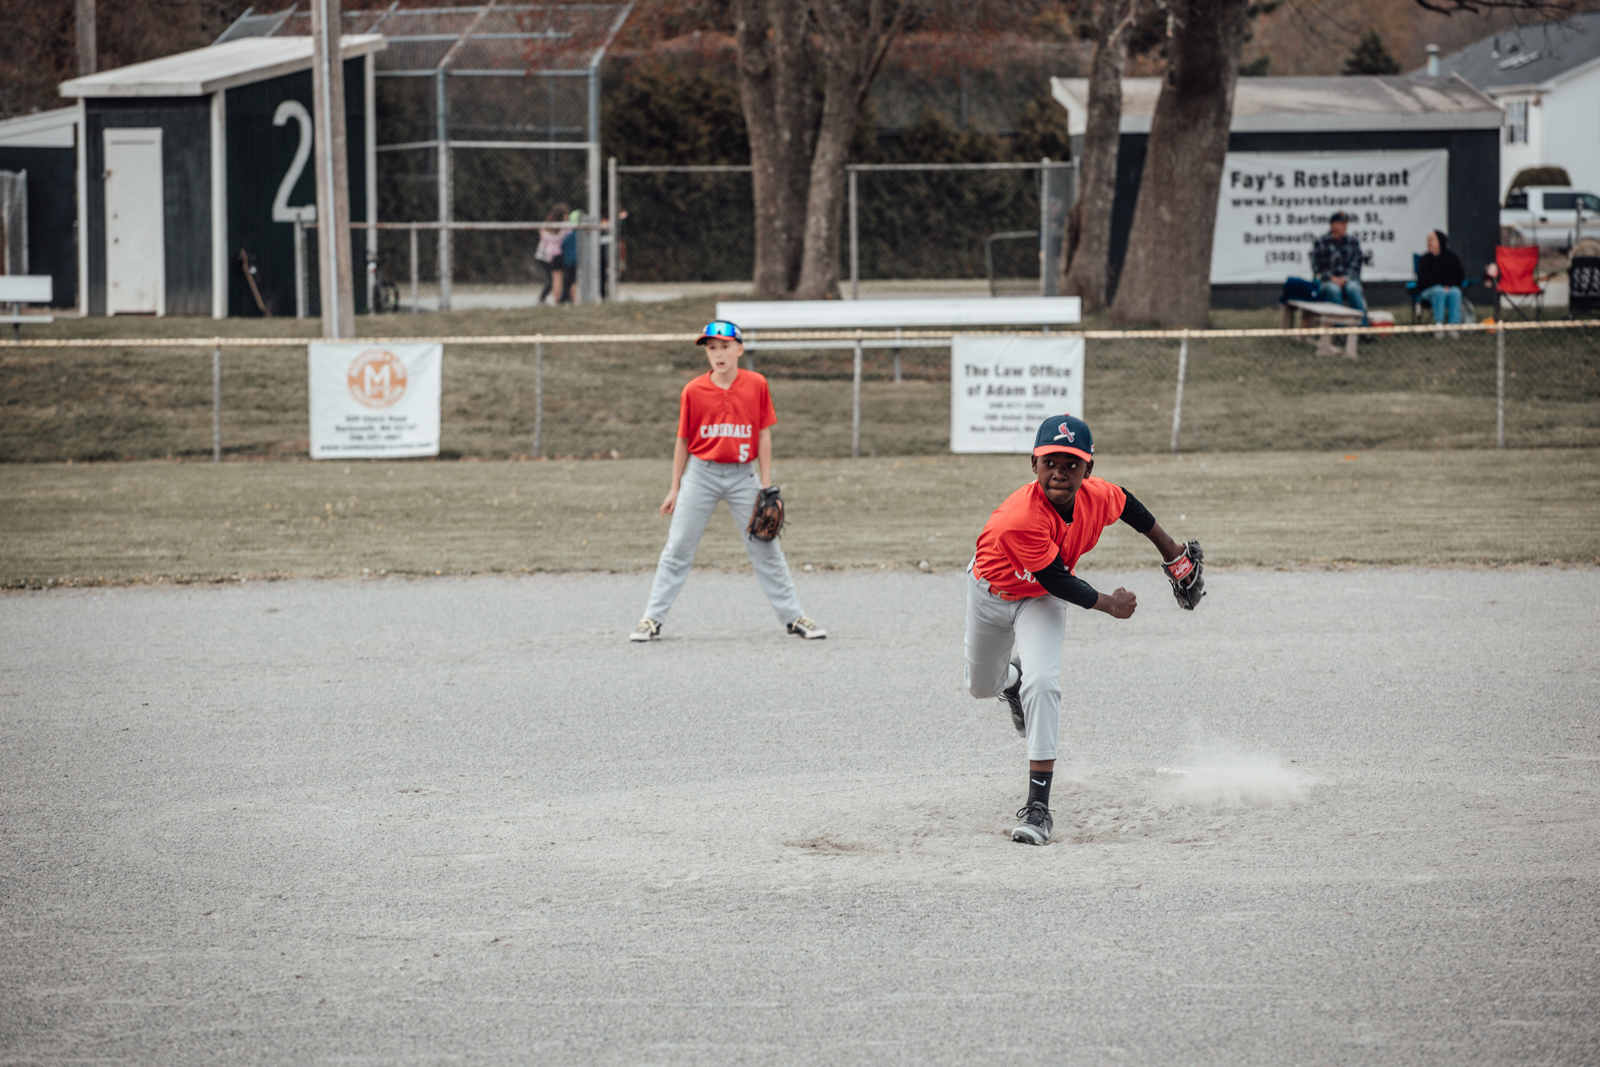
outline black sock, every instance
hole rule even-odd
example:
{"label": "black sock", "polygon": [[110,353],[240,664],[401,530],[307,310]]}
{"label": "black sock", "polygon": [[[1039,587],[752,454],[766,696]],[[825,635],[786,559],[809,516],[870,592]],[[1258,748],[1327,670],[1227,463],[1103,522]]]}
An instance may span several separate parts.
{"label": "black sock", "polygon": [[1050,790],[1053,777],[1053,771],[1029,771],[1029,788],[1028,801],[1029,805],[1037,801],[1048,807]]}

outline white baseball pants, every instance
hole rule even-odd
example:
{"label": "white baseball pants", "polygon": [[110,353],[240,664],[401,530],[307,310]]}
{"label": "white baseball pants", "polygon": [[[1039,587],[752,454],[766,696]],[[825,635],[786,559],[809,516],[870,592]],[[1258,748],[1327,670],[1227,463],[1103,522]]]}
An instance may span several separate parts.
{"label": "white baseball pants", "polygon": [[696,550],[713,510],[720,501],[726,500],[746,548],[760,586],[772,606],[781,624],[787,625],[803,615],[791,575],[778,540],[763,543],[745,532],[761,487],[755,463],[734,464],[710,462],[691,456],[683,477],[671,521],[668,538],[659,560],[644,617],[663,622],[689,574]]}
{"label": "white baseball pants", "polygon": [[969,563],[965,644],[965,684],[974,698],[996,698],[1021,675],[1021,695],[1026,725],[1027,759],[1032,760],[1056,760],[1059,743],[1061,687],[1060,670],[1068,603],[1050,595],[1012,601],[1003,599],[988,590],[988,583],[977,577]]}

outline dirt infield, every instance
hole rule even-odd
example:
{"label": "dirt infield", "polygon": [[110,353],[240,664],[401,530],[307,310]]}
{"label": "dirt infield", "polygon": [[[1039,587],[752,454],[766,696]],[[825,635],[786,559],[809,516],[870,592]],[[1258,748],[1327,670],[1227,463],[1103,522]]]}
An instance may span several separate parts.
{"label": "dirt infield", "polygon": [[748,574],[697,572],[654,646],[623,641],[646,595],[645,576],[585,574],[67,590],[0,596],[0,1059],[6,1062],[728,1064],[1576,1064],[1600,1061],[1600,746],[1600,569],[1219,570],[1200,611],[1179,612],[1157,572],[1094,568],[1085,576],[1134,588],[1142,607],[1127,623],[1081,612],[1070,642],[1055,843],[1034,849],[1006,839],[1024,787],[1023,751],[997,701],[968,698],[960,682],[962,574],[802,572],[803,605],[832,631],[824,643],[783,636]]}
{"label": "dirt infield", "polygon": [[[654,566],[667,526],[656,513],[670,470],[663,461],[590,462],[0,465],[0,583],[10,585],[261,577],[595,570],[625,571]],[[1128,486],[1173,533],[1200,538],[1218,565],[1244,564],[1596,562],[1600,537],[1592,520],[1600,501],[1600,465],[1593,450],[1341,454],[1259,453],[1101,458],[1096,473]],[[895,460],[787,460],[775,469],[791,509],[784,549],[797,566],[964,566],[987,513],[1028,477],[1026,457],[970,456]],[[741,565],[745,558],[725,509],[713,521],[697,558],[703,566]],[[1150,563],[1148,543],[1118,526],[1095,552],[1102,565],[1138,566]]]}

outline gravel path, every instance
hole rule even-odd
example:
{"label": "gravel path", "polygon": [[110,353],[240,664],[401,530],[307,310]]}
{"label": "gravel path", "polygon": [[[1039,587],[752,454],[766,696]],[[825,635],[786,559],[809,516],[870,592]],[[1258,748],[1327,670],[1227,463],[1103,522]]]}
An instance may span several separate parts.
{"label": "gravel path", "polygon": [[67,591],[0,596],[0,1063],[125,1062],[721,1064],[1600,1063],[1600,572],[1596,569],[1213,571],[1201,610],[1178,612],[1157,571],[1087,574],[1097,585],[1131,584],[1144,606],[1128,623],[1085,613],[1070,642],[1055,843],[1030,849],[1006,838],[1024,789],[1022,747],[997,701],[973,701],[960,688],[962,575],[860,572],[801,575],[802,600],[832,636],[809,644],[782,635],[747,573],[696,573],[658,644],[626,644],[649,581],[640,575],[302,582]]}

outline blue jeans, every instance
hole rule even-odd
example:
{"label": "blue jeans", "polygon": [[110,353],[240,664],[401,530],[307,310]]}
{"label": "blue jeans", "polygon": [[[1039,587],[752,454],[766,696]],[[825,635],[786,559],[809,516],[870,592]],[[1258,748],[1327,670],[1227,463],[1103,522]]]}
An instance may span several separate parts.
{"label": "blue jeans", "polygon": [[1459,287],[1434,285],[1421,292],[1419,297],[1430,301],[1435,324],[1440,325],[1463,323],[1462,293]]}
{"label": "blue jeans", "polygon": [[1326,279],[1321,282],[1321,299],[1331,303],[1342,304],[1362,311],[1362,326],[1369,324],[1362,286],[1359,280],[1354,278],[1347,278],[1343,288]]}

